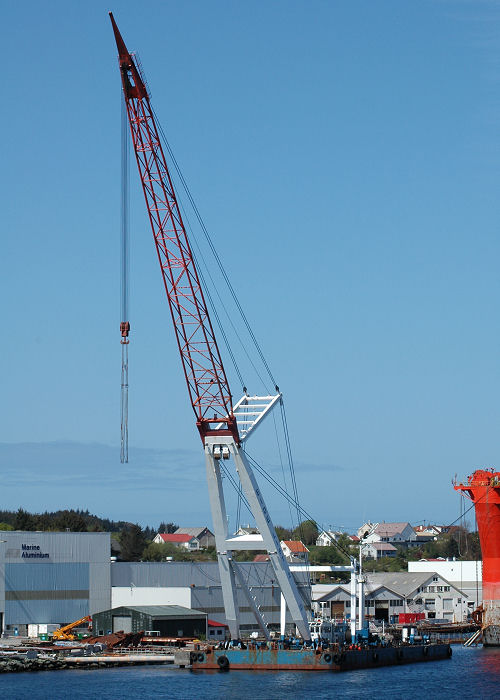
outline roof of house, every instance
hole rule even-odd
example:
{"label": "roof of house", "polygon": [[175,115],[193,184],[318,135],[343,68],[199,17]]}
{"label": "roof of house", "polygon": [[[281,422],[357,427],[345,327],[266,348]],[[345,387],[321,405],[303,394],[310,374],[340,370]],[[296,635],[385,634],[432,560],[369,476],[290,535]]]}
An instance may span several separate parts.
{"label": "roof of house", "polygon": [[419,560],[419,561],[426,562],[431,562],[436,561],[434,562],[440,561],[438,562],[446,561],[446,558],[442,557],[438,557],[436,558],[424,558]]}
{"label": "roof of house", "polygon": [[288,548],[292,553],[298,553],[309,552],[309,551],[301,541],[283,541],[283,542]]}
{"label": "roof of house", "polygon": [[265,562],[270,561],[270,557],[269,554],[264,554],[260,553],[262,554],[256,554],[253,560],[255,562]]}
{"label": "roof of house", "polygon": [[241,527],[239,528],[238,533],[249,534],[260,534],[258,528],[249,526]]}
{"label": "roof of house", "polygon": [[391,523],[383,522],[378,524],[374,530],[378,534],[382,534],[388,536],[399,534],[408,526],[412,526],[407,522],[393,522]]}
{"label": "roof of house", "polygon": [[432,532],[439,533],[441,529],[441,527],[440,526],[430,525],[419,525],[413,527],[414,531],[418,533],[419,532],[429,532],[434,531]]}
{"label": "roof of house", "polygon": [[[367,573],[365,569],[364,576],[366,581],[365,588],[365,595],[368,597],[377,590],[382,587],[389,589],[397,595],[405,597],[413,593],[420,587],[425,585],[435,575],[431,572],[383,572]],[[334,591],[340,588],[346,593],[350,593],[350,583],[333,585],[328,588],[326,584],[320,588],[316,586],[313,587],[313,599],[317,601],[326,600],[332,595]],[[444,581],[444,577],[439,577]]]}
{"label": "roof of house", "polygon": [[348,535],[349,539],[353,540],[351,541],[359,542],[360,538],[356,535]]}
{"label": "roof of house", "polygon": [[163,542],[179,543],[184,542],[188,542],[196,538],[189,534],[173,533],[175,534],[158,533]]}
{"label": "roof of house", "polygon": [[392,545],[393,544],[382,542],[373,542],[375,543],[370,543],[365,546],[370,546],[377,550],[378,551],[397,551],[397,548]]}
{"label": "roof of house", "polygon": [[211,627],[223,627],[229,629],[228,625],[220,622],[209,619],[207,619],[207,625]]}
{"label": "roof of house", "polygon": [[190,535],[193,537],[199,538],[206,530],[208,534],[212,534],[205,525],[204,527],[196,527],[178,528],[174,534],[185,534]]}

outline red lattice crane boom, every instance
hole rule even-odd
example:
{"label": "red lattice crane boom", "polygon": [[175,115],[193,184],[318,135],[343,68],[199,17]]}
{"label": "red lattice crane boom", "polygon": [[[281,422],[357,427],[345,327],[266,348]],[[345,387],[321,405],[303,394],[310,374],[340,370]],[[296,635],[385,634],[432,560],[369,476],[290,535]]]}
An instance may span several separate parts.
{"label": "red lattice crane boom", "polygon": [[203,441],[207,434],[230,434],[239,445],[238,429],[232,409],[232,397],[183,221],[160,140],[147,89],[132,56],[127,49],[111,13],[111,20],[118,50],[118,57],[124,96],[134,149],[153,234],[190,398],[197,420],[197,426]]}

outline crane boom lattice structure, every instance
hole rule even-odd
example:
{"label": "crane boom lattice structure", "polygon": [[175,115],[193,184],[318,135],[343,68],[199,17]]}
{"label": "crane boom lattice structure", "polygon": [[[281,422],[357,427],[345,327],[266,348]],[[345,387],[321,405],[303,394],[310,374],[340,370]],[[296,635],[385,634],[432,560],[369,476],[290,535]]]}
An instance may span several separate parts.
{"label": "crane boom lattice structure", "polygon": [[123,90],[129,121],[132,141],[155,242],[191,402],[197,418],[197,425],[202,437],[211,429],[212,424],[224,423],[230,434],[239,442],[236,422],[233,416],[230,390],[198,275],[163,150],[146,87],[132,57],[126,47],[114,21],[111,17],[119,54],[119,61]]}
{"label": "crane boom lattice structure", "polygon": [[[244,396],[233,409],[230,389],[210,319],[202,288],[162,147],[147,88],[132,56],[128,51],[111,13],[110,13],[118,54],[124,96],[133,144],[140,176],[191,402],[196,416],[196,421],[204,446],[208,486],[226,618],[234,640],[240,637],[240,612],[237,596],[237,580],[264,634],[269,637],[267,626],[245,583],[232,554],[235,550],[264,550],[268,552],[277,580],[297,628],[304,639],[311,639],[307,616],[299,590],[285,558],[251,466],[241,444],[279,401],[282,396]],[[256,536],[229,536],[220,460],[233,459],[243,492],[253,514],[260,534]]]}

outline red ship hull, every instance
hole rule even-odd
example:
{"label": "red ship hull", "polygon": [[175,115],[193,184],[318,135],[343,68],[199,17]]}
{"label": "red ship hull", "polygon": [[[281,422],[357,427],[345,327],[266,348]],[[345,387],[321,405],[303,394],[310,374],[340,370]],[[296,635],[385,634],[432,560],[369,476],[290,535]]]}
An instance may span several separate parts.
{"label": "red ship hull", "polygon": [[482,621],[483,629],[483,644],[491,646],[500,646],[500,472],[492,470],[476,470],[467,480],[466,484],[456,484],[454,489],[464,491],[474,504],[483,560],[483,617]]}

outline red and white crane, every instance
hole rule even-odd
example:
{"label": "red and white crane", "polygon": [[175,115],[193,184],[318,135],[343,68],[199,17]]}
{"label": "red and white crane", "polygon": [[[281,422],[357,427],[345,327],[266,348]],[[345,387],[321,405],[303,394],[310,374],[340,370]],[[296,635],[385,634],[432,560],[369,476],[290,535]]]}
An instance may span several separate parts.
{"label": "red and white crane", "polygon": [[[303,601],[282,550],[251,466],[241,446],[280,399],[280,394],[269,396],[250,396],[246,394],[233,406],[231,393],[192,252],[165,157],[147,89],[132,55],[128,51],[111,13],[110,14],[116,42],[124,97],[134,151],[186,381],[198,428],[204,446],[209,494],[226,617],[233,639],[240,639],[239,607],[235,590],[239,584],[265,636],[269,637],[267,626],[232,554],[236,550],[263,550],[268,552],[278,582],[292,617],[302,637],[309,641],[310,633]],[[241,485],[260,534],[229,537],[224,494],[222,486],[220,460],[232,457]]]}

